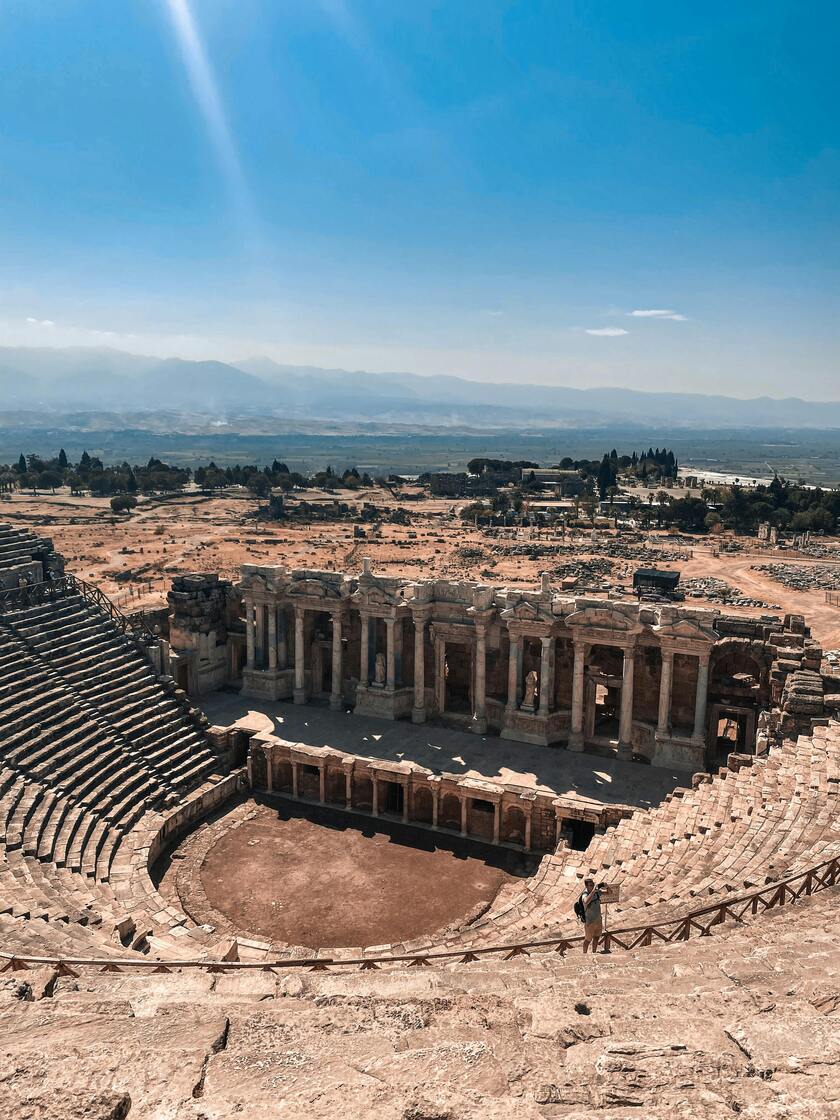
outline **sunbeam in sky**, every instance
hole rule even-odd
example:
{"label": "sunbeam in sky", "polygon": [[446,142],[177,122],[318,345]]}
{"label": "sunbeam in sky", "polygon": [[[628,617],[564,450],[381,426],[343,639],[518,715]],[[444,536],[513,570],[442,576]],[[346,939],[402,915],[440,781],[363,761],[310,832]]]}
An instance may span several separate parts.
{"label": "sunbeam in sky", "polygon": [[206,126],[211,143],[241,215],[252,217],[253,206],[237,149],[219,93],[218,86],[188,0],[165,0],[193,94]]}

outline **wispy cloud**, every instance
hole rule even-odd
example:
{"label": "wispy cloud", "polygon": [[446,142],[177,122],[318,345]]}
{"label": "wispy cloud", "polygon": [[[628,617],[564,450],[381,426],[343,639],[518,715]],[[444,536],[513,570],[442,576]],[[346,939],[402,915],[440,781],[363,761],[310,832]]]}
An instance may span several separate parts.
{"label": "wispy cloud", "polygon": [[629,332],[623,328],[617,327],[605,327],[601,328],[588,328],[584,331],[589,335],[601,337],[616,337],[629,334]]}
{"label": "wispy cloud", "polygon": [[55,321],[48,319],[38,319],[34,317],[26,317],[26,323],[30,325],[48,329],[55,327]]}
{"label": "wispy cloud", "polygon": [[687,317],[670,309],[636,309],[627,313],[632,317],[642,318],[661,319],[677,321],[686,321]]}

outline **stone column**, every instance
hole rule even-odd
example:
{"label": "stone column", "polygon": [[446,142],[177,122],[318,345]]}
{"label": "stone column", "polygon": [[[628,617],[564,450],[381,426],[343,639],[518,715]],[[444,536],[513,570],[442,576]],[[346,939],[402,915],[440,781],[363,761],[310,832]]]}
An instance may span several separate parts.
{"label": "stone column", "polygon": [[409,794],[410,792],[408,779],[403,786],[403,804],[402,819],[403,823],[408,822],[409,816]]}
{"label": "stone column", "polygon": [[345,768],[345,805],[348,809],[352,807],[352,782],[353,774],[352,765]]}
{"label": "stone column", "polygon": [[657,733],[661,736],[669,735],[670,727],[671,699],[673,674],[674,651],[664,646],[661,651],[661,670]]}
{"label": "stone column", "polygon": [[469,798],[465,795],[461,795],[461,828],[460,833],[462,836],[466,836],[468,832],[468,806]]}
{"label": "stone column", "polygon": [[304,608],[296,605],[295,610],[295,674],[293,700],[295,704],[305,704],[305,662],[304,639]]}
{"label": "stone column", "polygon": [[386,682],[386,686],[389,691],[393,691],[396,683],[396,665],[395,642],[395,622],[394,618],[385,618],[386,634],[386,667],[387,671]]}
{"label": "stone column", "polygon": [[256,603],[254,608],[255,614],[255,662],[258,668],[262,669],[266,669],[266,663],[264,646],[265,642],[265,606],[261,603]]}
{"label": "stone column", "polygon": [[268,608],[268,666],[271,671],[276,671],[277,667],[277,611],[276,604],[272,603]]}
{"label": "stone column", "polygon": [[295,761],[291,761],[292,781],[292,794],[294,798],[298,798],[299,794],[299,776],[298,763]]}
{"label": "stone column", "polygon": [[623,665],[618,754],[619,758],[630,758],[632,754],[634,660],[635,647],[631,646],[623,650]]}
{"label": "stone column", "polygon": [[319,799],[321,803],[326,803],[326,764],[319,765]]}
{"label": "stone column", "polygon": [[378,808],[378,778],[374,775],[372,775],[372,807],[371,812],[374,817],[378,816],[379,809]]}
{"label": "stone column", "polygon": [[500,835],[500,827],[501,805],[499,801],[494,802],[493,842],[497,844],[499,843]]}
{"label": "stone column", "polygon": [[439,790],[436,785],[431,787],[432,799],[432,828],[438,828],[439,803]]}
{"label": "stone column", "polygon": [[486,704],[486,629],[484,625],[477,625],[476,630],[474,703],[474,711],[472,729],[475,733],[483,734],[487,732]]}
{"label": "stone column", "polygon": [[709,663],[709,651],[698,656],[698,670],[695,705],[695,716],[693,734],[693,738],[705,740],[706,733],[705,729],[708,685]]}
{"label": "stone column", "polygon": [[522,640],[521,636],[509,634],[509,667],[507,708],[511,713],[519,708],[522,649]]}
{"label": "stone column", "polygon": [[266,761],[267,789],[269,792],[273,790],[273,762],[274,752],[273,748],[269,747],[264,750]]}
{"label": "stone column", "polygon": [[370,681],[370,619],[368,613],[361,613],[360,617],[361,623],[360,661],[359,678],[360,684],[366,687]]}
{"label": "stone column", "polygon": [[547,717],[550,710],[550,701],[553,683],[552,662],[554,639],[550,636],[543,636],[542,640],[539,688],[539,712],[541,716]]}
{"label": "stone column", "polygon": [[425,617],[414,615],[415,634],[414,653],[414,703],[412,713],[412,721],[417,724],[425,722],[426,718],[425,689],[425,672],[424,647],[426,621]]}
{"label": "stone column", "polygon": [[586,646],[581,640],[574,640],[574,654],[571,729],[567,748],[573,751],[582,751],[584,746],[583,724],[584,718],[584,676],[586,653]]}
{"label": "stone column", "polygon": [[332,676],[330,706],[331,710],[340,710],[343,704],[343,689],[342,684],[343,670],[342,619],[341,613],[335,612],[332,616]]}
{"label": "stone column", "polygon": [[247,669],[255,669],[255,611],[253,603],[246,601],[245,610],[247,654]]}
{"label": "stone column", "polygon": [[531,851],[532,813],[532,806],[530,802],[526,804],[525,813],[525,825],[524,846],[526,850]]}

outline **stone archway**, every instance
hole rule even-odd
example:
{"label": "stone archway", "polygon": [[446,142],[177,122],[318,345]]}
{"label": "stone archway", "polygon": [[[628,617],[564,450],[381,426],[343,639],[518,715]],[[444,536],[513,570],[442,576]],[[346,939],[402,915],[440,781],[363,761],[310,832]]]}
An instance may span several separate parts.
{"label": "stone archway", "polygon": [[501,839],[510,843],[524,844],[525,838],[525,815],[522,809],[517,806],[509,806],[504,813],[503,823],[501,831]]}
{"label": "stone archway", "polygon": [[352,807],[361,810],[371,811],[373,803],[373,787],[371,778],[365,774],[354,774],[352,782]]}
{"label": "stone archway", "polygon": [[461,826],[461,805],[460,800],[455,794],[447,793],[441,798],[438,822],[441,827],[448,828],[460,832]]}
{"label": "stone archway", "polygon": [[263,790],[267,788],[267,778],[268,776],[266,754],[262,747],[252,748],[251,755],[251,779],[253,788]]}
{"label": "stone archway", "polygon": [[273,772],[273,789],[280,791],[292,793],[292,768],[290,762],[285,760],[280,760],[275,764]]}
{"label": "stone archway", "polygon": [[413,810],[411,815],[414,820],[421,823],[431,824],[433,820],[433,798],[431,790],[425,786],[417,786],[413,792]]}

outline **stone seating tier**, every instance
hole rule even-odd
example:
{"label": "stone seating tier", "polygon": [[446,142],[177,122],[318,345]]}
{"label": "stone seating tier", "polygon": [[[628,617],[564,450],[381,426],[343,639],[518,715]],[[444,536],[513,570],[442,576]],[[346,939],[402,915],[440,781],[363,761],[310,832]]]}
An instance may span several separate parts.
{"label": "stone seating tier", "polygon": [[544,859],[536,876],[523,888],[515,884],[505,887],[490,910],[472,926],[467,940],[470,944],[568,932],[573,904],[587,875],[604,882],[620,884],[621,902],[610,906],[610,923],[625,926],[650,924],[728,894],[763,885],[840,853],[840,723],[814,729],[814,734],[773,750],[768,757],[732,772],[726,769],[688,791],[677,791],[655,809],[640,811],[594,839],[584,853],[562,849]]}
{"label": "stone seating tier", "polygon": [[[0,698],[4,713],[0,739],[0,911],[13,925],[21,945],[36,943],[49,927],[48,941],[62,944],[67,952],[125,953],[131,951],[113,931],[118,927],[142,948],[148,934],[165,933],[186,918],[166,912],[156,925],[154,915],[163,909],[147,878],[127,891],[124,870],[111,885],[121,848],[130,836],[132,856],[141,821],[163,821],[159,812],[207,786],[218,764],[200,727],[166,683],[159,683],[142,652],[97,607],[74,595],[54,603],[7,611],[0,618]],[[194,937],[194,952],[207,951],[206,937]],[[163,941],[162,955],[174,949]]]}
{"label": "stone seating tier", "polygon": [[10,569],[25,564],[32,559],[34,555],[47,553],[52,551],[52,545],[50,541],[35,534],[28,530],[17,528],[5,523],[0,523],[0,569]]}
{"label": "stone seating tier", "polygon": [[[7,718],[0,730],[0,934],[5,951],[124,957],[143,950],[163,959],[202,958],[222,952],[225,944],[156,893],[147,868],[174,813],[211,788],[215,758],[200,728],[173,690],[157,680],[142,652],[97,608],[76,595],[55,602],[8,612],[0,618],[0,693]],[[840,725],[830,722],[748,765],[734,759],[731,767],[667,798],[657,809],[637,813],[595,839],[584,853],[563,849],[543,860],[537,874],[524,885],[504,888],[489,911],[467,929],[392,947],[407,952],[438,946],[494,943],[577,932],[571,908],[584,874],[622,883],[622,903],[612,908],[612,926],[673,919],[703,901],[755,886],[829,857],[840,848],[836,809],[840,768]]]}

